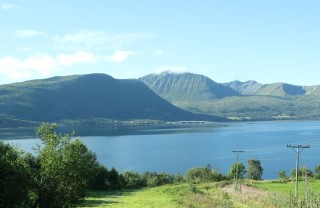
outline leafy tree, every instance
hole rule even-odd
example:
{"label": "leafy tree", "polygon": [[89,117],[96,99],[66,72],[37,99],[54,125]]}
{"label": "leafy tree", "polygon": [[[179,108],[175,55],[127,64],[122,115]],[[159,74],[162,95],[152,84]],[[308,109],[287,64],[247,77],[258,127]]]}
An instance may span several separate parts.
{"label": "leafy tree", "polygon": [[178,173],[180,172],[176,173],[173,177],[173,183],[177,183],[178,184],[182,182],[184,182],[184,177],[180,175],[182,174]]}
{"label": "leafy tree", "polygon": [[287,179],[285,170],[281,170],[278,172],[278,176],[279,180],[283,182]]}
{"label": "leafy tree", "polygon": [[108,178],[109,173],[107,168],[101,165],[97,165],[97,167],[95,169],[93,177],[91,179],[89,188],[92,189],[102,189],[100,190],[107,189],[109,186],[109,184],[107,180]]}
{"label": "leafy tree", "polygon": [[20,151],[13,147],[0,141],[0,208],[9,207],[15,208],[16,207],[25,207],[29,206],[29,200],[28,193],[32,183],[30,174],[30,170],[28,164],[24,158],[25,155]]}
{"label": "leafy tree", "polygon": [[[299,168],[298,171],[298,178],[303,177],[313,177],[313,173],[310,169],[304,168]],[[296,169],[291,169],[290,176],[291,178],[295,178],[296,176]]]}
{"label": "leafy tree", "polygon": [[142,177],[145,182],[146,180],[146,185],[150,187],[152,187],[162,185],[169,184],[173,183],[174,178],[173,176],[166,173],[161,173],[159,174],[155,172],[151,173],[150,172],[146,172],[142,174]]}
{"label": "leafy tree", "polygon": [[54,132],[56,124],[42,124],[36,131],[37,135],[44,145],[38,147],[36,150],[38,154],[40,167],[38,176],[36,178],[36,187],[33,194],[35,197],[33,207],[45,208],[66,207],[75,207],[75,205],[82,201],[85,195],[85,192],[91,176],[94,175],[93,171],[97,167],[96,156],[90,151],[87,148],[79,139],[71,140],[72,134],[61,135]]}
{"label": "leafy tree", "polygon": [[320,179],[320,165],[319,165],[315,167],[314,171],[314,175],[316,179]]}
{"label": "leafy tree", "polygon": [[107,180],[107,181],[109,185],[110,188],[113,189],[120,188],[121,184],[120,186],[120,176],[117,170],[113,167],[112,168],[108,173]]}
{"label": "leafy tree", "polygon": [[261,180],[261,179],[263,172],[263,168],[261,166],[260,160],[254,159],[250,159],[247,161],[247,165],[248,164],[246,173],[248,178],[254,180]]}
{"label": "leafy tree", "polygon": [[215,181],[220,181],[228,179],[226,177],[226,176],[221,173],[220,174],[217,170],[213,169],[211,171],[212,176],[212,180]]}
{"label": "leafy tree", "polygon": [[132,171],[127,171],[129,172],[125,172],[122,174],[121,175],[123,186],[123,187],[130,188],[137,188],[142,187],[146,185],[146,181],[136,172]]}
{"label": "leafy tree", "polygon": [[237,162],[239,163],[233,163],[229,170],[228,174],[228,178],[232,179],[235,178],[236,178],[236,175],[239,179],[243,179],[246,172],[245,167],[241,162]]}
{"label": "leafy tree", "polygon": [[202,168],[192,168],[187,170],[185,177],[187,181],[192,182],[202,182],[215,181],[219,181],[224,179],[225,178],[222,174],[217,172],[216,170],[212,169],[210,165],[209,164],[206,167]]}

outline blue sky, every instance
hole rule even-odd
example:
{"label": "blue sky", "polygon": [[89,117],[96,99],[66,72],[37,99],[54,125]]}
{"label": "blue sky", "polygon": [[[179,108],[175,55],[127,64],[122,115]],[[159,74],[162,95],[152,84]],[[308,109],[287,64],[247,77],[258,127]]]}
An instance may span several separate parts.
{"label": "blue sky", "polygon": [[218,82],[255,80],[262,83],[283,82],[300,85],[315,85],[320,83],[320,1],[282,0],[269,0],[265,1],[251,0],[201,0],[197,1],[169,0],[154,1],[148,0],[49,0],[0,0],[0,17],[1,21],[0,34],[0,84],[64,75],[94,73],[105,73],[117,78],[138,78],[147,74],[169,70],[177,72],[190,72],[205,75]]}

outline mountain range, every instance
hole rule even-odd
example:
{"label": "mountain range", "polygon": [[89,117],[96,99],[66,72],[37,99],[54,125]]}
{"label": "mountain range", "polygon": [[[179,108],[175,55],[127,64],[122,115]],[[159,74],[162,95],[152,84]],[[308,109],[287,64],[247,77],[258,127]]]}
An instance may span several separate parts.
{"label": "mountain range", "polygon": [[284,83],[261,84],[255,81],[239,82],[241,81],[234,81],[227,83],[217,83],[209,78],[202,75],[187,73],[174,73],[167,72],[160,74],[150,74],[139,79],[143,82],[162,98],[166,99],[178,107],[197,113],[202,113],[226,117],[233,120],[263,120],[286,119],[320,119],[320,85],[312,86],[300,86]]}
{"label": "mountain range", "polygon": [[300,86],[283,83],[261,84],[254,81],[241,82],[239,81],[233,81],[228,83],[224,83],[224,85],[229,87],[233,89],[243,95],[261,95],[276,96],[297,95],[319,95],[320,93],[320,85],[312,86]]}
{"label": "mountain range", "polygon": [[143,83],[138,80],[132,79],[128,79],[120,80],[104,74],[90,74],[86,75],[79,75],[60,77],[56,77],[40,80],[35,80],[18,83],[9,84],[0,86],[0,126],[9,126],[13,123],[30,121],[35,122],[58,122],[64,120],[101,119],[125,120],[144,119],[170,121],[185,120],[203,120],[216,121],[222,119],[217,117],[205,115],[200,115],[183,110],[175,106],[158,96]]}
{"label": "mountain range", "polygon": [[76,121],[89,119],[109,119],[114,121],[121,120],[153,120],[170,121],[193,120],[219,121],[234,120],[263,120],[286,119],[320,119],[320,86],[298,86],[284,83],[262,84],[252,81],[243,82],[237,81],[226,83],[218,83],[203,75],[188,73],[174,73],[167,72],[159,74],[152,74],[136,79],[117,79],[105,74],[94,74],[53,77],[48,79],[34,80],[18,83],[0,85],[0,127],[31,125],[32,123],[47,122],[59,122],[67,120]]}

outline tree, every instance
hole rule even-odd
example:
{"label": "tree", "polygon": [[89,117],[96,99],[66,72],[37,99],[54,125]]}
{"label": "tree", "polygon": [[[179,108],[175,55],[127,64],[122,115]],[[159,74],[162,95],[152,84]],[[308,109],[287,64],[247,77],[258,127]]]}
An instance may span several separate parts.
{"label": "tree", "polygon": [[212,180],[213,178],[212,171],[211,173],[211,168],[212,167],[208,166],[203,168],[202,167],[196,168],[191,168],[186,171],[185,177],[187,181],[196,183],[201,182],[207,182]]}
{"label": "tree", "polygon": [[[298,171],[298,178],[303,177],[311,177],[313,176],[313,172],[309,169],[305,168],[299,168]],[[291,169],[290,176],[291,178],[295,178],[296,176],[296,169]]]}
{"label": "tree", "polygon": [[125,172],[120,176],[123,184],[123,187],[128,188],[137,188],[142,187],[146,185],[146,181],[139,175],[139,173],[132,171],[127,171],[129,172]]}
{"label": "tree", "polygon": [[320,179],[320,165],[319,165],[315,167],[314,171],[314,175],[316,179]]}
{"label": "tree", "polygon": [[54,132],[56,124],[43,124],[37,129],[36,133],[44,145],[38,147],[36,150],[38,154],[40,169],[39,167],[39,172],[36,178],[36,187],[33,191],[33,195],[35,196],[33,207],[45,208],[66,207],[74,207],[84,199],[86,189],[92,175],[98,164],[96,160],[96,156],[90,151],[87,148],[79,139],[71,140],[72,134],[61,135]]}
{"label": "tree", "polygon": [[228,176],[231,180],[232,179],[237,177],[239,179],[240,179],[244,178],[245,172],[246,174],[245,167],[241,162],[236,163],[232,164],[232,165],[229,170]]}
{"label": "tree", "polygon": [[254,159],[249,159],[247,162],[248,166],[247,167],[247,175],[248,179],[255,180],[261,180],[261,179],[263,172],[263,168],[261,166],[260,160]]}
{"label": "tree", "polygon": [[92,189],[105,189],[109,188],[109,184],[107,180],[108,178],[109,173],[107,168],[101,165],[98,165],[95,169],[94,174],[90,182],[90,184],[89,188]]}
{"label": "tree", "polygon": [[287,179],[285,170],[282,170],[278,172],[278,177],[281,182],[283,182]]}
{"label": "tree", "polygon": [[0,141],[0,208],[9,207],[15,208],[16,207],[28,207],[29,201],[28,193],[32,183],[30,175],[30,170],[27,162],[26,162],[24,153],[13,147]]}
{"label": "tree", "polygon": [[115,189],[120,188],[120,180],[119,178],[120,176],[117,170],[113,167],[112,168],[109,172],[108,174],[107,181],[111,189]]}

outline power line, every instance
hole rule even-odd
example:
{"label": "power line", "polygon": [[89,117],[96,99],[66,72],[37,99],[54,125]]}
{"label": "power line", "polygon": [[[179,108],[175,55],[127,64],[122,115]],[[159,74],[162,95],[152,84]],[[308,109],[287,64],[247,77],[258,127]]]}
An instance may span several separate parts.
{"label": "power line", "polygon": [[289,148],[292,148],[296,153],[296,175],[295,192],[295,197],[299,196],[298,195],[298,174],[299,160],[299,156],[302,151],[306,148],[310,148],[310,145],[299,145],[301,144],[295,145],[291,145],[287,144],[288,149]]}

